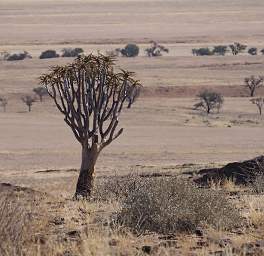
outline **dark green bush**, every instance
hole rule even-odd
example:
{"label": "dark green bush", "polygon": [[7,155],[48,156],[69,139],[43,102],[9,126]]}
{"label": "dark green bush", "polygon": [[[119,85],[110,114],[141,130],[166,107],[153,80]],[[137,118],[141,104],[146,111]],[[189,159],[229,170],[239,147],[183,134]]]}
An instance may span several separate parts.
{"label": "dark green bush", "polygon": [[32,56],[27,52],[25,51],[20,53],[6,54],[5,56],[5,60],[10,61],[24,60],[24,59],[28,58],[32,58]]}
{"label": "dark green bush", "polygon": [[228,49],[227,49],[228,47],[224,45],[217,45],[219,46],[214,46],[212,53],[215,55],[219,55],[223,56],[227,53]]}
{"label": "dark green bush", "polygon": [[128,57],[134,57],[138,56],[139,52],[139,47],[135,44],[127,44],[124,49],[121,49],[120,51],[123,56]]}
{"label": "dark green bush", "polygon": [[59,57],[59,53],[58,55],[55,50],[47,50],[43,52],[42,52],[39,58],[42,59],[51,58],[55,58]]}
{"label": "dark green bush", "polygon": [[257,48],[255,47],[251,47],[253,48],[248,49],[248,53],[251,55],[257,55]]}
{"label": "dark green bush", "polygon": [[62,51],[62,55],[60,56],[65,57],[77,57],[84,52],[82,48],[64,48]]}
{"label": "dark green bush", "polygon": [[192,51],[193,55],[200,56],[209,56],[213,55],[213,51],[211,51],[208,47],[206,48],[192,49]]}

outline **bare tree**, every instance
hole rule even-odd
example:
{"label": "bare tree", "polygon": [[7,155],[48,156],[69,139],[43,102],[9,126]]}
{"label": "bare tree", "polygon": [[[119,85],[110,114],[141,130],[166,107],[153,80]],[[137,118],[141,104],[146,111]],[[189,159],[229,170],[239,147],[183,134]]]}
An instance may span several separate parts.
{"label": "bare tree", "polygon": [[30,113],[31,109],[31,108],[34,102],[36,101],[35,98],[29,95],[28,95],[21,97],[21,100],[28,106],[28,110]]}
{"label": "bare tree", "polygon": [[41,103],[43,100],[43,96],[48,95],[47,89],[45,87],[39,86],[41,87],[37,87],[33,89],[33,93],[34,91],[39,98]]}
{"label": "bare tree", "polygon": [[6,112],[6,107],[8,103],[8,99],[4,97],[0,97],[0,105],[3,109],[4,112]]}
{"label": "bare tree", "polygon": [[259,114],[262,115],[262,109],[264,105],[264,98],[255,98],[251,99],[251,102],[256,105],[259,111]]}
{"label": "bare tree", "polygon": [[249,89],[250,93],[250,96],[253,97],[254,97],[255,93],[257,88],[259,88],[263,86],[263,78],[262,76],[254,77],[256,76],[251,76],[247,78],[245,78],[244,82],[245,80],[245,84],[244,86]]}
{"label": "bare tree", "polygon": [[123,70],[116,74],[113,69],[114,62],[113,58],[101,55],[97,56],[93,55],[86,56],[78,57],[71,65],[54,67],[50,74],[45,74],[40,78],[41,82],[47,89],[50,96],[54,101],[58,109],[64,116],[64,121],[69,125],[78,141],[82,147],[82,159],[79,177],[76,187],[75,198],[83,197],[85,198],[89,197],[92,191],[96,161],[102,149],[108,145],[122,134],[123,129],[116,130],[120,119],[118,119],[124,105],[128,102],[128,106],[133,103],[133,99],[129,95],[132,91],[137,90],[141,85],[131,77],[133,73]]}
{"label": "bare tree", "polygon": [[217,109],[218,113],[219,112],[221,107],[222,107],[224,100],[223,96],[220,94],[216,92],[207,90],[203,90],[196,96],[198,97],[200,101],[194,105],[194,109],[201,109],[205,111],[208,115],[213,109]]}

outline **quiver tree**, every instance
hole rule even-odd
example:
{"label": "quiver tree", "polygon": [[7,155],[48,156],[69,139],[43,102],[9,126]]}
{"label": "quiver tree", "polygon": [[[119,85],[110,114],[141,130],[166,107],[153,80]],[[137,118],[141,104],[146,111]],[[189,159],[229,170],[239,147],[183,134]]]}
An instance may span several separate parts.
{"label": "quiver tree", "polygon": [[141,85],[131,77],[132,73],[123,70],[116,74],[113,69],[114,62],[113,58],[101,55],[97,56],[93,55],[86,56],[78,57],[72,64],[65,66],[59,66],[52,68],[51,73],[43,75],[40,79],[42,84],[46,87],[50,96],[54,101],[58,109],[64,116],[64,120],[71,128],[77,140],[82,145],[82,159],[81,166],[76,188],[75,198],[83,197],[86,198],[90,196],[93,184],[95,165],[100,152],[108,145],[122,134],[123,129],[117,129],[119,122],[119,116],[125,104],[131,105],[133,100],[130,96],[131,92],[138,89]]}
{"label": "quiver tree", "polygon": [[219,112],[224,102],[224,99],[222,95],[216,92],[207,90],[202,90],[197,96],[199,100],[199,102],[194,105],[194,109],[200,109],[204,110],[208,115],[213,109],[217,109],[217,112]]}
{"label": "quiver tree", "polygon": [[259,114],[262,115],[262,109],[264,105],[264,98],[255,98],[251,99],[251,102],[256,105],[259,111]]}
{"label": "quiver tree", "polygon": [[7,98],[3,97],[0,97],[0,106],[2,107],[4,112],[6,112],[6,107],[8,103],[8,102]]}
{"label": "quiver tree", "polygon": [[37,87],[33,89],[33,91],[39,98],[40,102],[44,101],[43,100],[43,97],[48,94],[47,89],[45,87],[39,86],[41,87]]}
{"label": "quiver tree", "polygon": [[249,89],[250,93],[250,96],[253,97],[254,97],[256,90],[257,89],[263,86],[263,84],[264,78],[262,76],[254,77],[256,76],[251,76],[247,78],[245,78],[244,82],[245,82],[244,86],[248,89]]}
{"label": "quiver tree", "polygon": [[28,107],[28,112],[32,111],[31,110],[31,108],[34,102],[36,101],[35,98],[29,95],[28,95],[21,97],[21,99]]}

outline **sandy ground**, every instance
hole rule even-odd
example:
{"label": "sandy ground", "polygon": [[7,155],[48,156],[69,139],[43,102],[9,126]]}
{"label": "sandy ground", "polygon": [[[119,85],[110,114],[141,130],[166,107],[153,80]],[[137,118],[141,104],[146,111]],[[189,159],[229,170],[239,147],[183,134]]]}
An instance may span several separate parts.
{"label": "sandy ground", "polygon": [[[253,74],[259,75],[263,74],[264,60],[263,56],[250,56],[246,55],[219,57],[191,57],[191,48],[213,45],[241,40],[251,46],[264,47],[263,36],[263,27],[264,19],[262,13],[264,4],[262,0],[246,1],[211,1],[207,0],[199,1],[190,0],[160,1],[109,0],[105,1],[63,1],[2,0],[0,4],[0,51],[28,50],[34,58],[16,62],[0,61],[0,94],[9,97],[7,113],[0,113],[0,171],[35,170],[53,168],[78,168],[80,160],[80,148],[68,127],[63,123],[63,118],[57,111],[50,100],[46,99],[43,104],[37,103],[33,106],[33,111],[29,114],[19,97],[32,92],[32,88],[38,86],[38,77],[51,66],[71,62],[72,58],[63,58],[39,61],[38,57],[42,51],[51,48],[60,51],[63,47],[76,46],[83,47],[86,53],[115,49],[131,41],[138,42],[141,49],[140,57],[134,58],[118,58],[117,66],[136,72],[137,77],[146,88],[141,99],[137,102],[131,111],[125,111],[123,117],[124,135],[105,150],[98,161],[98,169],[104,171],[130,168],[137,165],[174,165],[183,163],[224,162],[252,157],[262,153],[263,137],[263,121],[257,114],[257,109],[249,101],[246,90],[241,86],[245,77]],[[214,88],[227,96],[222,113],[208,118],[192,110],[196,94],[203,88]],[[148,58],[144,56],[144,49],[151,38],[165,43],[171,50],[168,55],[158,58]],[[260,90],[257,95],[264,95],[264,90]]]}

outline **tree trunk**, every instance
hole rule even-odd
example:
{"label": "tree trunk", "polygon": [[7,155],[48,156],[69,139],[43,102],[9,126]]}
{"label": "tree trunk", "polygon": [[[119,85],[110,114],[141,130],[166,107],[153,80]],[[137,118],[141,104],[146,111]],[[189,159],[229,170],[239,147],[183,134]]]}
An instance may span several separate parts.
{"label": "tree trunk", "polygon": [[94,175],[95,165],[98,155],[97,148],[97,144],[93,145],[91,149],[87,149],[89,148],[87,146],[83,146],[82,149],[82,161],[79,175],[76,187],[75,197],[76,199],[80,198],[84,198],[86,199],[90,197],[92,191],[93,185]]}

